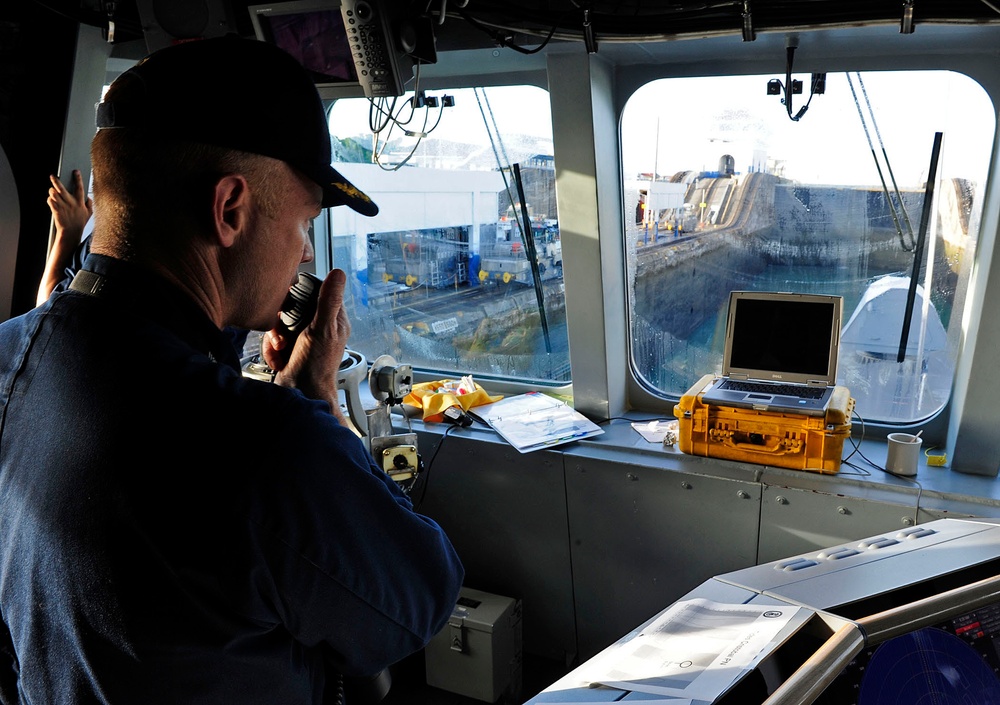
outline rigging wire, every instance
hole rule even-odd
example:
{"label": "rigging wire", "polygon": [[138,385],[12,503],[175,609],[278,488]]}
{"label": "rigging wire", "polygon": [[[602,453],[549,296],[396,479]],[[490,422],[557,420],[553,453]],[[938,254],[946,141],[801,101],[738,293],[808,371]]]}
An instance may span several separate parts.
{"label": "rigging wire", "polygon": [[[505,147],[485,90],[476,86],[474,92],[484,123],[490,143],[499,171],[504,182],[504,188],[513,209],[516,200],[508,176],[510,161],[506,153]],[[514,218],[518,231],[522,230],[519,216],[514,212]],[[487,118],[487,110],[489,114]]]}
{"label": "rigging wire", "polygon": [[[518,163],[511,164],[504,145],[499,128],[485,91],[477,87],[474,91],[487,131],[493,152],[505,185],[505,189],[511,204],[513,220],[517,223],[521,242],[532,273],[532,281],[536,296],[540,323],[543,333],[547,353],[551,354],[551,344],[544,304],[544,295],[531,226]],[[515,201],[506,173],[510,169],[519,195]],[[520,203],[522,214],[518,215],[515,203]],[[501,152],[504,159],[501,163]],[[524,222],[520,223],[523,216]]]}
{"label": "rigging wire", "polygon": [[1000,7],[992,3],[987,0],[981,0],[982,3],[999,14],[1000,14]]}
{"label": "rigging wire", "polygon": [[[491,106],[485,88],[478,87],[474,89],[483,119],[492,144],[494,140],[494,134],[496,142],[499,146],[499,150],[502,155],[502,163],[498,160],[498,164],[502,169],[505,165],[509,166],[510,160],[501,137],[501,133]],[[487,111],[490,117],[487,119]],[[485,111],[482,105],[485,104]],[[496,149],[494,151],[496,155]]]}
{"label": "rigging wire", "polygon": [[861,76],[860,72],[855,72],[861,91],[866,103],[871,120],[893,187],[894,192],[899,204],[899,208],[902,214],[907,228],[911,249],[915,243],[912,225],[907,213],[904,202],[895,179],[887,153],[877,123],[873,109]]}
{"label": "rigging wire", "polygon": [[878,157],[862,110],[852,81],[849,72],[846,76],[870,149],[890,210],[891,215],[903,250],[909,252],[913,250],[913,244],[908,245],[905,241],[903,232],[895,206],[888,189]]}

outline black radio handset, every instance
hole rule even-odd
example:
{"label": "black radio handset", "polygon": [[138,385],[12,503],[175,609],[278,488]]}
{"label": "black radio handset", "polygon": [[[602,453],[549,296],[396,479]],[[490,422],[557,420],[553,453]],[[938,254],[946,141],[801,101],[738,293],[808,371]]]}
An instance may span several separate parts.
{"label": "black radio handset", "polygon": [[[286,343],[281,354],[286,357],[290,355],[296,338],[315,316],[320,287],[322,280],[315,275],[307,272],[300,272],[296,281],[289,290],[279,312],[279,330],[285,335]],[[261,352],[253,357],[243,368],[243,375],[265,381],[273,381],[276,373],[265,364],[263,351],[266,338],[261,337]]]}
{"label": "black radio handset", "polygon": [[279,314],[279,319],[283,327],[290,333],[288,344],[293,343],[298,334],[312,319],[315,314],[320,287],[322,280],[315,275],[305,272],[299,272],[297,281],[289,290]]}
{"label": "black radio handset", "polygon": [[[316,310],[320,287],[322,280],[315,275],[307,272],[299,272],[297,280],[290,288],[279,312],[279,329],[283,334],[286,340],[285,345],[280,354],[286,360],[290,355],[298,336],[314,317]],[[261,359],[263,360],[263,352],[264,338],[261,339],[262,349]]]}

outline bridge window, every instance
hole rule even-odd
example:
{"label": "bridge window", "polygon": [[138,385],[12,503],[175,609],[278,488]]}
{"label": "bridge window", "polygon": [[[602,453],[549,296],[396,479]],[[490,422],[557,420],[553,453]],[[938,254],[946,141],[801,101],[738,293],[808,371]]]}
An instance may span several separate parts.
{"label": "bridge window", "polygon": [[331,209],[317,224],[317,249],[319,266],[344,268],[351,283],[348,305],[352,321],[351,347],[372,360],[383,353],[424,370],[557,384],[569,381],[568,347],[564,315],[561,245],[555,198],[555,174],[548,92],[531,86],[422,91],[415,107],[412,93],[395,100],[338,99],[329,110],[335,167],[374,199],[381,211],[371,219],[344,208]]}
{"label": "bridge window", "polygon": [[[770,75],[657,80],[642,87],[627,102],[621,124],[631,337],[633,370],[647,388],[666,397],[681,395],[704,374],[721,371],[728,295],[731,290],[767,290],[835,294],[845,299],[838,383],[848,387],[864,420],[903,424],[927,418],[945,406],[951,390],[963,320],[963,303],[975,254],[995,123],[994,107],[981,87],[966,76],[949,72],[849,73],[825,75],[825,87],[801,75],[802,93],[786,96]],[[792,331],[803,322],[790,320],[784,323]],[[908,330],[903,338],[907,310],[911,311]]]}

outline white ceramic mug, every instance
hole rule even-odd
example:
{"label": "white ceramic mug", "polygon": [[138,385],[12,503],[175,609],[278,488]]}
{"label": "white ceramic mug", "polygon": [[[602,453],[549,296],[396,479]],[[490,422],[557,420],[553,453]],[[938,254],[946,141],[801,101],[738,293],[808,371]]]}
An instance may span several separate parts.
{"label": "white ceramic mug", "polygon": [[888,448],[886,464],[886,470],[892,473],[903,476],[915,476],[917,472],[917,465],[922,444],[922,439],[916,435],[905,433],[892,433],[887,436],[888,442]]}

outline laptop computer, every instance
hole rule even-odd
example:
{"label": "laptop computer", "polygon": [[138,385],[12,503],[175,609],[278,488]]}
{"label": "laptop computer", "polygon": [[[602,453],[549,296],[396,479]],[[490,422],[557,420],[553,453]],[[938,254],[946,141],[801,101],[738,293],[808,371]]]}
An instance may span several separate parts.
{"label": "laptop computer", "polygon": [[836,383],[843,304],[842,296],[773,292],[733,291],[730,295],[723,362],[721,375],[700,397],[704,404],[818,416],[824,415]]}

